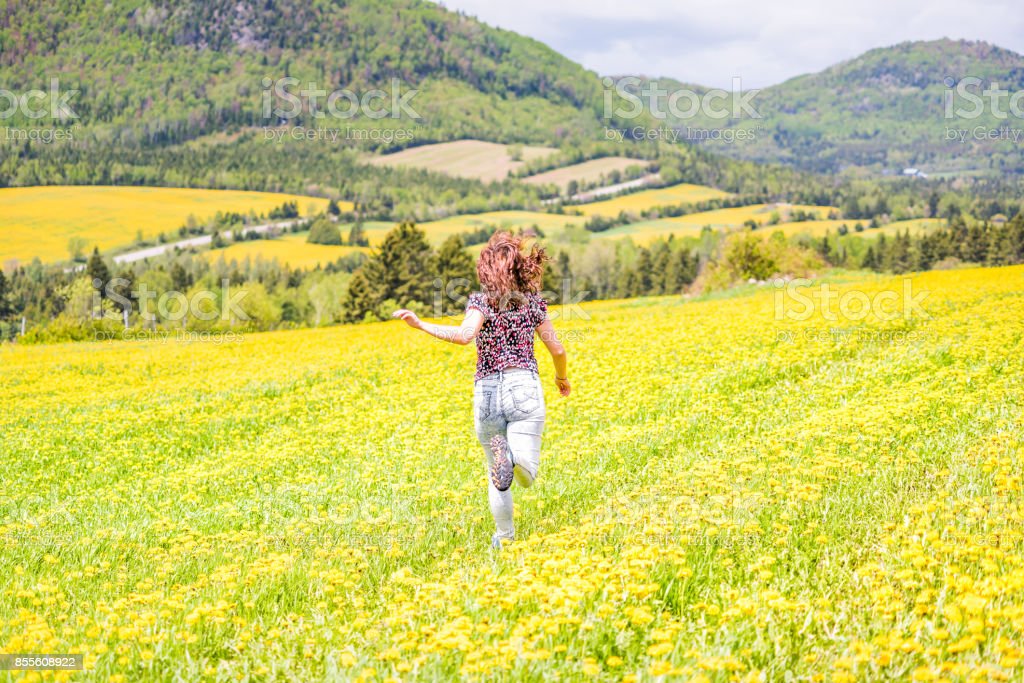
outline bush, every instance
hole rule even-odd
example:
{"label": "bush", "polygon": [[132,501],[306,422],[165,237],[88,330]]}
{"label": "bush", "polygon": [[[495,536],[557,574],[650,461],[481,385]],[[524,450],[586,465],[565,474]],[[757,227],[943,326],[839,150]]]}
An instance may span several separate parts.
{"label": "bush", "polygon": [[344,244],[338,227],[332,222],[325,218],[321,217],[312,224],[307,240],[308,243],[340,246]]}

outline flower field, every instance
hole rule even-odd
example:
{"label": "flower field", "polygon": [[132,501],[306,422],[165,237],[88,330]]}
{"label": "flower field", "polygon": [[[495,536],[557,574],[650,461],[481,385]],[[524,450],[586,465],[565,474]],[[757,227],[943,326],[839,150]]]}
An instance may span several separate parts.
{"label": "flower field", "polygon": [[[89,252],[96,245],[102,250],[130,245],[139,233],[147,239],[183,226],[190,215],[201,221],[209,220],[218,212],[231,212],[264,214],[286,202],[295,202],[302,216],[325,210],[327,199],[280,193],[156,187],[75,186],[0,188],[0,203],[3,207],[3,240],[0,244],[0,262],[15,260],[26,263],[37,257],[44,261],[55,261],[69,258],[68,242],[71,237],[82,238]],[[341,206],[348,211],[352,204],[344,201]]]}
{"label": "flower field", "polygon": [[[0,348],[0,651],[11,653],[85,653],[86,671],[25,675],[88,680],[455,680],[940,681],[1021,680],[1024,675],[1024,546],[1021,439],[1024,366],[1024,267],[928,272],[910,280],[924,312],[888,321],[849,314],[837,323],[824,304],[806,321],[788,320],[772,286],[748,295],[689,301],[669,298],[597,303],[556,324],[564,333],[575,391],[566,401],[555,396],[549,360],[541,357],[549,419],[537,484],[516,494],[518,541],[492,555],[484,469],[470,416],[473,351],[413,335],[398,322],[252,335],[219,343],[166,340]],[[902,277],[841,284],[867,297],[905,290]]]}

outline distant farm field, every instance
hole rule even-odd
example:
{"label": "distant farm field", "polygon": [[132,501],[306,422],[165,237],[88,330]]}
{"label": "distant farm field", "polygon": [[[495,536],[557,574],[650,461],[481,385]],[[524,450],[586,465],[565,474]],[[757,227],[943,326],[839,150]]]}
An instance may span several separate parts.
{"label": "distant farm field", "polygon": [[640,213],[638,212],[660,206],[697,202],[728,197],[729,193],[707,186],[684,183],[668,187],[641,191],[597,202],[571,207],[567,210],[577,210],[587,217],[598,215],[611,217],[616,216],[622,211]]}
{"label": "distant farm field", "polygon": [[512,159],[512,150],[509,145],[475,140],[461,140],[452,142],[424,145],[407,149],[394,153],[372,158],[369,163],[376,165],[404,166],[444,173],[454,176],[477,179],[485,182],[506,180],[510,172],[520,167],[527,161],[555,153],[557,149],[538,146],[519,146],[521,159]]}
{"label": "distant farm field", "polygon": [[307,234],[287,234],[275,239],[265,239],[239,242],[220,249],[215,249],[204,253],[204,258],[211,262],[216,262],[223,258],[227,264],[236,261],[240,264],[248,259],[254,263],[259,260],[270,262],[275,260],[282,265],[286,265],[296,269],[308,269],[326,265],[355,252],[369,252],[368,248],[314,244],[306,242]]}
{"label": "distant farm field", "polygon": [[890,237],[900,234],[909,229],[911,236],[917,236],[924,232],[930,232],[937,229],[946,223],[943,219],[915,219],[893,222],[876,229],[866,230],[860,235],[867,237],[876,237],[883,234]]}
{"label": "distant farm field", "polygon": [[514,230],[521,228],[539,227],[545,233],[559,231],[567,225],[581,226],[584,222],[582,217],[531,211],[499,211],[479,214],[454,216],[440,220],[419,224],[432,241],[439,242],[452,234],[459,234],[478,230],[488,226],[494,226],[500,229]]}
{"label": "distant farm field", "polygon": [[44,261],[69,259],[68,242],[73,237],[82,238],[90,251],[96,245],[102,250],[129,245],[140,232],[145,239],[153,238],[163,232],[174,231],[185,223],[190,215],[201,221],[211,218],[218,212],[231,212],[264,214],[286,202],[296,201],[303,215],[311,208],[320,212],[327,206],[327,199],[288,194],[224,190],[139,187],[75,186],[49,186],[0,189],[0,263],[16,260],[24,263],[37,257]]}
{"label": "distant farm field", "polygon": [[[765,225],[761,229],[767,232],[781,231],[788,237],[800,234],[805,234],[815,237],[822,237],[830,233],[836,237],[841,226],[846,224],[849,234],[871,239],[883,235],[891,237],[909,230],[912,236],[916,236],[923,232],[927,232],[941,227],[945,222],[940,219],[914,219],[894,222],[875,228],[868,228],[869,220],[843,219],[794,222],[785,222],[774,225]],[[855,226],[859,223],[864,227],[863,231],[857,232]]]}
{"label": "distant farm field", "polygon": [[523,179],[525,183],[537,185],[556,185],[562,192],[566,189],[570,181],[574,180],[580,183],[589,183],[596,182],[614,171],[622,171],[635,166],[644,167],[648,165],[648,161],[624,157],[606,157],[594,159],[529,176]]}
{"label": "distant farm field", "polygon": [[[814,237],[822,237],[828,234],[837,235],[840,227],[845,224],[851,233],[855,232],[854,227],[858,221],[846,219],[836,219],[834,220],[820,220],[789,222],[781,222],[775,225],[764,225],[759,229],[763,232],[769,234],[776,232],[781,232],[788,237],[800,234],[805,234]],[[866,235],[866,232],[858,234]]]}
{"label": "distant farm field", "polygon": [[[670,235],[681,236],[698,236],[705,226],[717,230],[730,230],[740,228],[750,219],[760,223],[766,223],[775,212],[784,217],[796,211],[815,212],[825,216],[834,207],[807,205],[755,204],[748,206],[728,208],[696,213],[676,217],[642,221],[621,226],[599,233],[601,237],[610,238],[629,237],[639,243],[646,243],[658,238],[666,238]],[[771,232],[776,226],[767,226],[761,229]]]}

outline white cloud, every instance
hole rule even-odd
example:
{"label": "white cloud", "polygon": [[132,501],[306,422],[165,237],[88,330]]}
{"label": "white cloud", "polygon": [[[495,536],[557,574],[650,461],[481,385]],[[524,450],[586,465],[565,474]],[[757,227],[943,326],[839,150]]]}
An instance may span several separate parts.
{"label": "white cloud", "polygon": [[715,3],[672,0],[616,0],[443,0],[448,9],[459,10],[492,24],[541,40],[567,56],[602,75],[633,73],[668,77],[709,86],[730,87],[733,76],[741,77],[744,88],[770,85],[804,73],[813,72],[871,49],[910,40],[930,40],[944,37],[985,41],[1024,53],[1024,15],[1017,0],[977,0],[969,4],[959,0],[797,0],[766,2],[759,0],[720,0]]}

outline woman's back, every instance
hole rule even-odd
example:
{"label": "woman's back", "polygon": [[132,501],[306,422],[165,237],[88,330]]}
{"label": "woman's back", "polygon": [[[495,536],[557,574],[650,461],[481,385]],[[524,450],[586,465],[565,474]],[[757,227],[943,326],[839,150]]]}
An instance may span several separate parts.
{"label": "woman's back", "polygon": [[518,304],[513,303],[502,309],[492,305],[485,294],[477,292],[470,295],[466,308],[467,312],[471,309],[479,310],[484,317],[484,322],[476,338],[477,354],[476,380],[508,368],[520,368],[539,372],[534,350],[535,329],[547,318],[547,304],[539,294],[529,293],[522,295]]}

